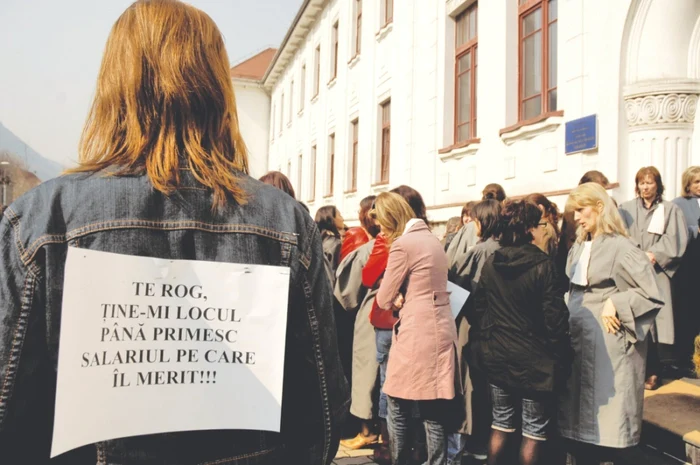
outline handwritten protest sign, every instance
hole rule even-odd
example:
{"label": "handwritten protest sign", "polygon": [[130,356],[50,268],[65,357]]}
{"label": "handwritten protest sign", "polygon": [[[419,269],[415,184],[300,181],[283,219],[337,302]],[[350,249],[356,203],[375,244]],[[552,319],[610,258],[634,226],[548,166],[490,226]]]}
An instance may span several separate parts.
{"label": "handwritten protest sign", "polygon": [[217,429],[245,429],[279,431],[280,424],[289,281],[289,269],[284,267],[160,259],[122,255],[69,247],[66,264],[59,353],[55,419],[51,457],[81,446],[109,439],[166,432]]}

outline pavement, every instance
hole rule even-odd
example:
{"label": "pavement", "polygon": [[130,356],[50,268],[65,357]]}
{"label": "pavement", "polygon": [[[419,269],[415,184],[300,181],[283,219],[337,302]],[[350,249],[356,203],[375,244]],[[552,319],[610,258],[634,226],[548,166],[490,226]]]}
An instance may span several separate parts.
{"label": "pavement", "polygon": [[371,460],[373,449],[367,449],[351,450],[343,447],[341,443],[334,462],[331,462],[335,465],[373,465],[376,463]]}

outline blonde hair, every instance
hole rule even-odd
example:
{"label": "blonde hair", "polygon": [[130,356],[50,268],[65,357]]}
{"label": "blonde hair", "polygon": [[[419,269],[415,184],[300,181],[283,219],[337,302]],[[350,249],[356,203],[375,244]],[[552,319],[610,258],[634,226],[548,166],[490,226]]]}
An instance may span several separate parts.
{"label": "blonde hair", "polygon": [[245,203],[246,194],[239,184],[240,175],[248,172],[247,150],[240,133],[234,93],[229,71],[230,67],[222,36],[213,20],[200,10],[176,0],[139,0],[128,7],[115,23],[108,38],[97,82],[95,96],[80,141],[80,164],[70,172],[94,172],[115,166],[114,175],[147,175],[156,190],[168,195],[176,191],[180,183],[180,170],[189,169],[198,182],[213,190],[213,208],[225,204],[229,194],[237,203]]}
{"label": "blonde hair", "polygon": [[387,232],[387,239],[392,242],[402,235],[407,224],[415,215],[414,211],[402,196],[394,193],[385,192],[378,195],[375,201],[375,207],[373,211],[373,215],[377,221]]}
{"label": "blonde hair", "polygon": [[682,187],[681,196],[686,198],[690,198],[690,187],[693,182],[695,178],[700,177],[700,166],[691,166],[683,172],[682,177]]}
{"label": "blonde hair", "polygon": [[[629,235],[615,203],[602,186],[593,182],[588,182],[580,185],[571,192],[566,204],[566,211],[572,211],[579,210],[585,207],[593,207],[598,211],[598,215],[596,227],[601,234],[612,235],[620,235],[628,237]],[[577,242],[584,242],[588,233],[584,231],[582,227],[578,227],[577,232]]]}

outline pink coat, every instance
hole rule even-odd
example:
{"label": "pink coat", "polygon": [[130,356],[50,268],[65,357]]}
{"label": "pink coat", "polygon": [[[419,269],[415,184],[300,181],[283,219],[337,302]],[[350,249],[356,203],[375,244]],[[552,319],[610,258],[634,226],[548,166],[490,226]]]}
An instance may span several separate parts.
{"label": "pink coat", "polygon": [[393,397],[412,400],[452,399],[461,389],[457,368],[457,357],[456,348],[457,338],[456,325],[451,313],[447,285],[448,263],[443,247],[424,222],[420,221],[412,226],[406,233],[392,244],[385,275],[375,299],[381,308],[389,309],[399,292],[404,292],[405,302],[393,331],[393,340],[389,355],[387,377],[383,389],[386,394]]}

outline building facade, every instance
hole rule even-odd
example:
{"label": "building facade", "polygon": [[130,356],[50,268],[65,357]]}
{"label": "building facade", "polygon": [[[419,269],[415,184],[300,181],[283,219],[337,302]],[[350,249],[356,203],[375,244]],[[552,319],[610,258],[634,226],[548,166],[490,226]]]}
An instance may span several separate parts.
{"label": "building facade", "polygon": [[[405,183],[419,190],[427,203],[429,220],[439,223],[457,215],[466,201],[480,199],[483,187],[493,181],[502,184],[510,197],[542,192],[561,206],[584,172],[595,168],[605,173],[613,184],[613,195],[620,201],[633,197],[635,172],[642,166],[654,165],[661,171],[669,198],[678,196],[681,171],[693,164],[700,164],[700,132],[695,114],[700,87],[700,2],[693,0],[508,0],[495,1],[453,0],[306,0],[261,81],[270,97],[267,167],[287,173],[300,199],[313,211],[328,203],[339,207],[350,224],[356,219],[360,199]],[[567,136],[567,124],[588,116],[590,122],[577,142],[574,127]],[[261,111],[239,105],[239,112]]]}

